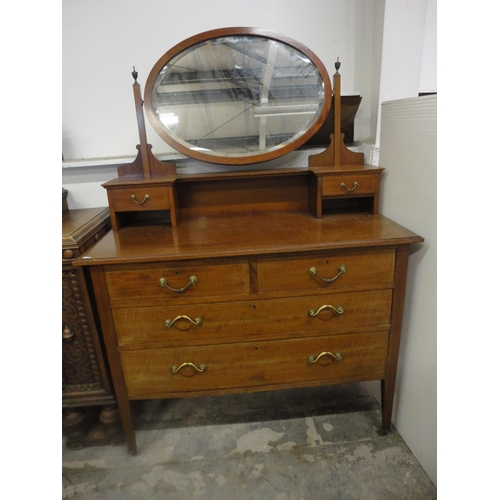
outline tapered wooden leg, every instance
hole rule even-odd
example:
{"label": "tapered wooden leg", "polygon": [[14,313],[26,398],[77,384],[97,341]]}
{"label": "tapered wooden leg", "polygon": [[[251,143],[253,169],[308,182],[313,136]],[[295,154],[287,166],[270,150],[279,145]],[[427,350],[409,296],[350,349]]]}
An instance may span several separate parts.
{"label": "tapered wooden leg", "polygon": [[390,432],[394,398],[396,377],[403,315],[404,302],[406,282],[406,276],[409,252],[409,247],[406,245],[397,248],[396,259],[393,305],[391,319],[391,327],[389,338],[386,372],[385,380],[381,380],[382,410],[382,425],[380,434],[384,435]]}
{"label": "tapered wooden leg", "polygon": [[123,398],[118,398],[118,394],[117,393],[118,405],[120,411],[120,415],[122,422],[125,439],[127,446],[129,455],[134,455],[137,453],[137,449],[135,435],[135,430],[133,424],[133,420],[130,403],[127,397],[126,397],[124,402]]}
{"label": "tapered wooden leg", "polygon": [[391,431],[392,421],[391,423],[392,415],[393,404],[394,390],[394,384],[387,383],[387,380],[381,380],[381,389],[382,411],[382,424],[381,428],[378,433],[381,435],[386,435]]}

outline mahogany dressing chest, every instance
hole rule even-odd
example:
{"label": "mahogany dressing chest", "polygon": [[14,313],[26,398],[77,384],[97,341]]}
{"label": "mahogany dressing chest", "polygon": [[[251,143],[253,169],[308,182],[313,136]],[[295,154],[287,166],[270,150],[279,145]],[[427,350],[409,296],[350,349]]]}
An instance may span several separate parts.
{"label": "mahogany dressing chest", "polygon": [[[103,186],[108,191],[112,229],[73,263],[79,272],[85,267],[90,274],[111,373],[129,452],[137,452],[131,400],[213,395],[373,380],[382,381],[382,432],[390,430],[403,311],[409,247],[424,239],[378,213],[381,168],[364,165],[364,156],[345,147],[340,129],[340,77],[337,62],[333,95],[326,68],[308,48],[279,34],[250,28],[226,29],[200,34],[179,44],[161,58],[148,77],[143,104],[134,69],[134,89],[140,140],[136,162],[118,167],[119,177]],[[307,168],[251,168],[255,164],[292,152],[314,134],[333,105],[334,120],[330,146],[322,153],[310,156]],[[156,131],[179,151],[204,162],[233,167],[182,175],[174,165],[157,161],[145,139],[143,106]],[[249,112],[242,123],[233,122],[224,136],[197,129],[205,122],[211,131],[234,116]],[[202,61],[203,68],[194,67],[196,60]],[[237,58],[238,73],[231,66]],[[228,102],[234,109],[220,108]]]}

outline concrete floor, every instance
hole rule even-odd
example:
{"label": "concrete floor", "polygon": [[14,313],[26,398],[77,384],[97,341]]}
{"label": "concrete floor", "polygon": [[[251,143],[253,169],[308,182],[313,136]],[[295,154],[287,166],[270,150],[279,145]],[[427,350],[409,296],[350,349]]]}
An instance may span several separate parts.
{"label": "concrete floor", "polygon": [[242,500],[429,500],[437,498],[436,489],[396,430],[383,437],[376,433],[380,426],[380,407],[365,384],[347,384],[327,387],[229,396],[177,400],[134,402],[136,417],[137,456],[129,456],[125,446],[90,447],[79,450],[63,449],[63,499],[84,500],[110,499],[123,500],[190,500],[195,499]]}

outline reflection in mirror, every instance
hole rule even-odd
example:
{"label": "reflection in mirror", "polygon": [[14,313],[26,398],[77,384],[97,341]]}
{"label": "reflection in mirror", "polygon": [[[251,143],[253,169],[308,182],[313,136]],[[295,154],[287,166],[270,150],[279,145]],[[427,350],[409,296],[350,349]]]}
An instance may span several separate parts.
{"label": "reflection in mirror", "polygon": [[320,61],[307,48],[295,46],[276,36],[262,35],[263,31],[249,28],[240,28],[220,37],[230,29],[218,30],[190,39],[196,42],[180,44],[162,57],[153,69],[146,84],[145,105],[147,115],[155,129],[164,140],[176,149],[189,156],[214,163],[245,164],[276,158],[300,146],[321,126],[330,104],[331,88],[326,70]]}

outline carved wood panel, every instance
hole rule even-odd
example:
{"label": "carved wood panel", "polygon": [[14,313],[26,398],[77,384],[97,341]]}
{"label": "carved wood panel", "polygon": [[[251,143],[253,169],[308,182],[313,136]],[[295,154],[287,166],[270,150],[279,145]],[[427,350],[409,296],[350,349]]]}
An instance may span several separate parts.
{"label": "carved wood panel", "polygon": [[96,349],[91,324],[92,320],[91,311],[87,310],[82,290],[85,285],[80,282],[80,277],[76,269],[63,269],[62,276],[62,364],[63,400],[77,396],[90,397],[101,395],[108,396],[108,392],[104,386],[96,353]]}

